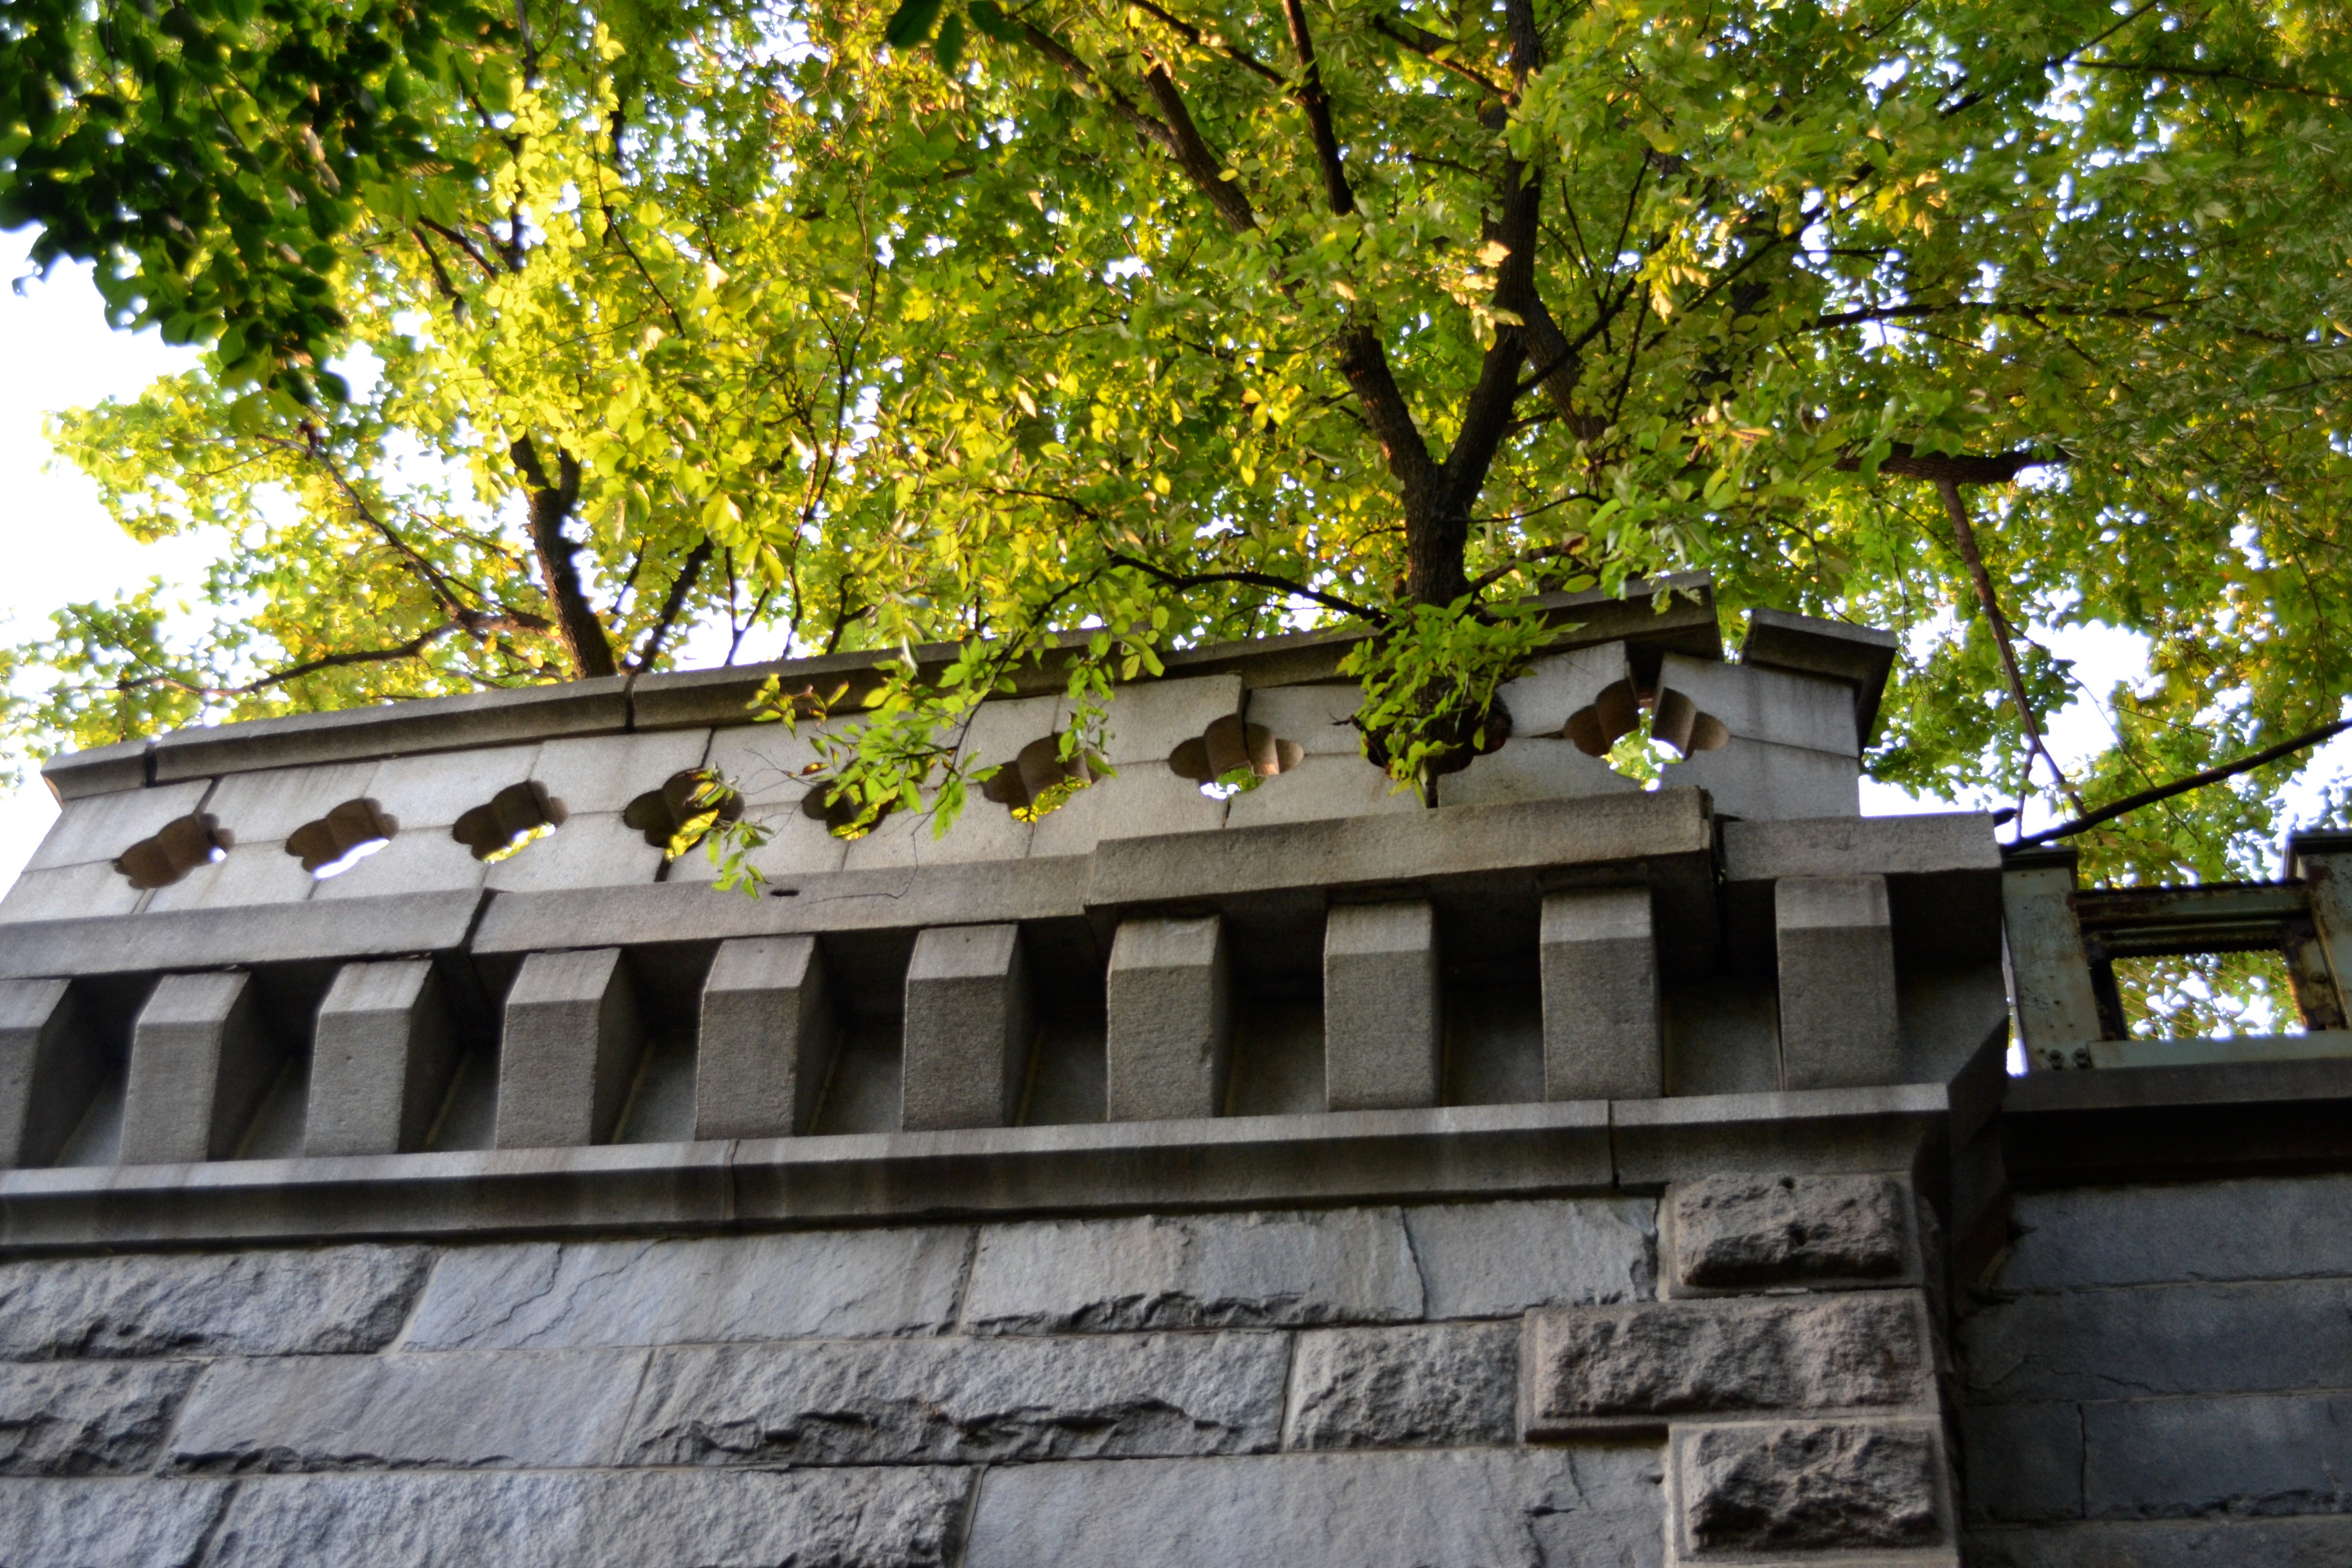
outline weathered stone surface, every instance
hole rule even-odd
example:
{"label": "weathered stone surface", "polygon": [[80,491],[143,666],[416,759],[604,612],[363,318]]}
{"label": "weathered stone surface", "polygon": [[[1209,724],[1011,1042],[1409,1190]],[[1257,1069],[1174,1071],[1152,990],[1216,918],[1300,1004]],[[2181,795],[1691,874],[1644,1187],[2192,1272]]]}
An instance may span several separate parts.
{"label": "weathered stone surface", "polygon": [[691,1564],[698,1568],[767,1568],[775,1564],[824,1564],[831,1568],[926,1568],[942,1562],[970,1481],[964,1472],[898,1468],[856,1471],[800,1472],[320,1476],[247,1480],[205,1560],[207,1568],[314,1568],[322,1563],[366,1563],[389,1568],[465,1563],[495,1563],[501,1568],[646,1568],[652,1564]]}
{"label": "weathered stone surface", "polygon": [[1538,1311],[1527,1318],[1522,1419],[1529,1436],[1561,1435],[1628,1425],[1654,1425],[1665,1415],[1715,1412],[1907,1405],[1928,1397],[1933,1386],[1921,1299],[1914,1292],[1856,1292],[1827,1297],[1670,1301]]}
{"label": "weathered stone surface", "polygon": [[2152,1399],[2083,1405],[2083,1511],[2090,1518],[2174,1518],[2221,1515],[2266,1515],[2352,1512],[2352,1396],[2331,1394]]}
{"label": "weathered stone surface", "polygon": [[2326,1389],[2352,1386],[2352,1338],[2343,1331],[2352,1316],[2352,1280],[2293,1280],[2207,1285],[2165,1285],[2093,1292],[2022,1296],[1975,1312],[1961,1322],[1958,1339],[1969,1388],[1990,1402],[2142,1397],[2154,1394]]}
{"label": "weathered stone surface", "polygon": [[1965,1561],[1974,1568],[2339,1568],[2352,1559],[2352,1515],[2310,1518],[2081,1524],[2060,1529],[1983,1530],[1965,1538]]}
{"label": "weathered stone surface", "polygon": [[1542,902],[1539,955],[1543,1018],[1545,1100],[1657,1098],[1664,1090],[1663,1031],[1651,893],[1645,887],[1567,890],[1548,894]]}
{"label": "weathered stone surface", "polygon": [[230,1483],[213,1481],[147,1481],[0,1480],[0,1568],[193,1568],[214,1525],[229,1501]]}
{"label": "weathered stone surface", "polygon": [[1947,1534],[1939,1504],[1940,1449],[1931,1423],[1709,1426],[1677,1433],[1673,1447],[1679,1480],[1683,1540],[1690,1555],[1927,1547],[1939,1543]]}
{"label": "weathered stone surface", "polygon": [[134,1026],[120,1150],[122,1164],[172,1163],[228,1158],[277,1077],[284,1057],[280,1044],[263,1025],[260,994],[244,971],[164,975],[152,992]]}
{"label": "weathered stone surface", "polygon": [[1325,1455],[1010,1467],[987,1473],[963,1563],[967,1568],[1232,1568],[1244,1564],[1316,1568],[1655,1568],[1664,1546],[1654,1449],[1608,1448]]}
{"label": "weathered stone surface", "polygon": [[0,1363],[0,1474],[60,1476],[114,1475],[142,1472],[151,1467],[177,1406],[200,1369],[196,1363]]}
{"label": "weathered stone surface", "polygon": [[[2014,1199],[2015,1243],[1998,1277],[2001,1288],[2019,1290],[2179,1281],[2218,1281],[2352,1275],[2352,1175],[2329,1174],[2022,1193]],[[2263,1216],[2259,1226],[2242,1223],[2249,1213]]]}
{"label": "weathered stone surface", "polygon": [[210,785],[210,781],[193,782],[111,793],[68,802],[26,864],[26,869],[35,871],[93,862],[109,862],[176,817],[196,811]]}
{"label": "weathered stone surface", "polygon": [[2076,1520],[2083,1513],[2083,1420],[2080,1407],[2072,1403],[1976,1407],[1962,1413],[1968,1517],[1975,1523]]}
{"label": "weathered stone surface", "polygon": [[623,1110],[631,1079],[642,1056],[645,1036],[633,973],[621,949],[534,952],[526,958],[506,996],[499,1050],[496,1142],[499,1148],[584,1145],[609,1140]]}
{"label": "weathered stone surface", "polygon": [[1906,1190],[1892,1178],[1872,1175],[1782,1176],[1779,1178],[1730,1174],[1675,1185],[1668,1195],[1675,1282],[1688,1287],[1733,1289],[1819,1279],[1886,1279],[1903,1273],[1907,1262],[1903,1215]]}
{"label": "weathered stone surface", "polygon": [[1423,900],[1334,907],[1328,911],[1323,961],[1327,1104],[1331,1110],[1402,1109],[1438,1103],[1443,1037],[1437,934],[1433,906]]}
{"label": "weathered stone surface", "polygon": [[1283,1446],[1295,1449],[1331,1449],[1510,1443],[1515,1434],[1517,1326],[1500,1322],[1324,1330],[1300,1334],[1293,1362],[1291,1400]]}
{"label": "weathered stone surface", "polygon": [[1540,1306],[1596,1304],[1645,1299],[1654,1290],[1655,1203],[1649,1199],[1575,1198],[1430,1205],[1406,1209],[1403,1217],[1424,1285],[1428,1317],[1441,1319],[1514,1316]]}
{"label": "weathered stone surface", "polygon": [[1423,1292],[1399,1210],[1383,1208],[1309,1213],[1157,1216],[1102,1221],[1054,1221],[992,1227],[983,1232],[963,1309],[963,1322],[976,1333],[1007,1333],[1406,1321],[1422,1316]]}
{"label": "weathered stone surface", "polygon": [[392,1468],[566,1467],[609,1462],[646,1361],[644,1351],[435,1353],[221,1362],[208,1369],[173,1433],[168,1468],[184,1471],[288,1471]]}
{"label": "weathered stone surface", "polygon": [[955,1462],[1263,1452],[1276,1446],[1288,1345],[1279,1333],[1107,1335],[1074,1340],[962,1338],[698,1347],[658,1353],[637,1404],[624,1455],[628,1462],[666,1465]]}
{"label": "weathered stone surface", "polygon": [[1783,1087],[1790,1090],[1856,1087],[1899,1082],[1901,1042],[1890,906],[1885,878],[1874,876],[1786,878],[1773,885]]}
{"label": "weathered stone surface", "polygon": [[900,1125],[909,1131],[1010,1125],[1015,1117],[1034,1031],[1029,965],[1019,925],[1007,923],[929,928],[919,932],[907,970]]}
{"label": "weathered stone surface", "polygon": [[950,1321],[971,1233],[961,1228],[908,1228],[684,1240],[529,1244],[451,1250],[436,1268],[404,1343],[411,1349],[561,1348],[833,1335],[868,1336],[936,1332]]}
{"label": "weathered stone surface", "polygon": [[1214,914],[1189,919],[1130,919],[1121,921],[1114,940],[1106,979],[1108,1027],[1106,1052],[1108,1118],[1116,1121],[1209,1117],[1217,1114],[1224,1093],[1232,1035],[1231,988],[1223,921]]}
{"label": "weathered stone surface", "polygon": [[367,1352],[383,1346],[397,1331],[425,1275],[430,1257],[423,1248],[357,1246],[313,1250],[17,1261],[0,1265],[0,1359],[30,1360],[80,1356],[149,1356],[176,1353],[307,1354]]}

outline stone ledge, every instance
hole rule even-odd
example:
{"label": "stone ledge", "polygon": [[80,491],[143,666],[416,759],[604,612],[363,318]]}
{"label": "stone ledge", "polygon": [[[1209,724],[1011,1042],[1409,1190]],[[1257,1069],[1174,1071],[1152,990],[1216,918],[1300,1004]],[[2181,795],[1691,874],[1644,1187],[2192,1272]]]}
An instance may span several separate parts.
{"label": "stone ledge", "polygon": [[1944,1085],[1914,1084],[1866,1088],[1684,1097],[1610,1102],[1614,1160],[1620,1185],[1646,1186],[1721,1173],[1895,1172],[1916,1174],[1944,1136],[1951,1104]]}
{"label": "stone ledge", "polygon": [[[1286,1206],[1598,1193],[1735,1169],[1907,1169],[1941,1122],[1942,1090],[1919,1088],[1654,1102],[1603,1101],[663,1144],[0,1172],[0,1253],[121,1247],[335,1241],[372,1237],[473,1238],[526,1234],[665,1233],[1016,1215]],[[1612,1139],[1632,1121],[1651,1134],[1633,1166],[1612,1159]]]}
{"label": "stone ledge", "polygon": [[2352,1154],[2352,1059],[2321,1059],[2039,1072],[2008,1079],[1999,1122],[2009,1178],[2019,1186],[2055,1186],[2172,1175],[2210,1177],[2339,1165]]}
{"label": "stone ledge", "polygon": [[458,891],[19,923],[9,927],[0,947],[0,978],[78,977],[449,952],[464,946],[482,895]]}
{"label": "stone ledge", "polygon": [[159,783],[273,768],[530,742],[555,737],[617,733],[629,729],[628,676],[616,676],[449,697],[412,700],[377,706],[168,731],[152,742],[152,777]]}

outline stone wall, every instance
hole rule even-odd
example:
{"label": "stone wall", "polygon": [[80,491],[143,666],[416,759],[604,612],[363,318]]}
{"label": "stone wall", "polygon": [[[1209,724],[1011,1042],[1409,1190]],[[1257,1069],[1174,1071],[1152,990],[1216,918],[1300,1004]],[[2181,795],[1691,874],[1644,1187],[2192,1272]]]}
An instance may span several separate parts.
{"label": "stone wall", "polygon": [[1989,1284],[1968,1302],[1958,1334],[1964,1375],[1969,1561],[1991,1568],[2055,1568],[2113,1563],[2158,1568],[2223,1563],[2292,1568],[2352,1562],[2352,1177],[2336,1174],[2089,1187],[2021,1194],[2015,1201],[2015,1241]]}
{"label": "stone wall", "polygon": [[1800,1561],[1861,1544],[1924,1563],[1953,1560],[1937,1356],[1910,1190],[1896,1177],[1689,1183],[1659,1199],[1608,1197],[446,1247],[396,1246],[11,1261],[0,1274],[0,1564],[231,1564],[348,1563],[1030,1564],[1629,1565]]}

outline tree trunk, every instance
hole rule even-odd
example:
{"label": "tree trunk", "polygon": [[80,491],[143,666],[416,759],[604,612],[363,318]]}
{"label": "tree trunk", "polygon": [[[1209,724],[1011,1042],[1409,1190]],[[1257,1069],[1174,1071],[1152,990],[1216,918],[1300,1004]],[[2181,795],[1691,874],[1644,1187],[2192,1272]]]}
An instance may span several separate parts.
{"label": "tree trunk", "polygon": [[530,438],[526,436],[513,443],[509,453],[529,485],[529,530],[555,616],[556,628],[576,679],[608,677],[619,672],[601,620],[586,598],[576,566],[578,544],[563,531],[577,500],[581,476],[578,461],[568,452],[558,448],[558,475],[551,482]]}

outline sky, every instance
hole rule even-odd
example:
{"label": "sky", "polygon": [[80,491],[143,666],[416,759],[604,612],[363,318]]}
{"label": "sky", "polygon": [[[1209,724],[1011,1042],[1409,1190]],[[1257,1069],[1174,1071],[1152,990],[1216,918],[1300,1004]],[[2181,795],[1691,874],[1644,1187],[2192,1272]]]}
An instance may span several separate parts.
{"label": "sky", "polygon": [[[208,554],[199,540],[135,545],[103,514],[92,485],[68,465],[54,463],[42,429],[46,416],[113,396],[132,397],[154,378],[193,363],[193,353],[164,346],[154,333],[129,334],[110,330],[88,268],[60,266],[45,280],[26,280],[0,292],[0,635],[16,641],[42,631],[48,612],[69,601],[100,598],[152,575],[177,584],[199,581]],[[2101,693],[2146,677],[2145,646],[2132,633],[2095,626],[2036,630],[2036,639],[2075,664],[2086,689]],[[14,878],[58,814],[46,788],[36,778],[0,803],[0,888]],[[2107,721],[2095,702],[2085,698],[2049,719],[2052,750],[2070,767],[2105,746]],[[2318,821],[2320,782],[2352,777],[2352,733],[2332,742],[2289,795],[2291,822]],[[1886,815],[2001,803],[1921,799],[1864,779],[1864,813]],[[0,279],[26,279],[31,229],[0,234]]]}

